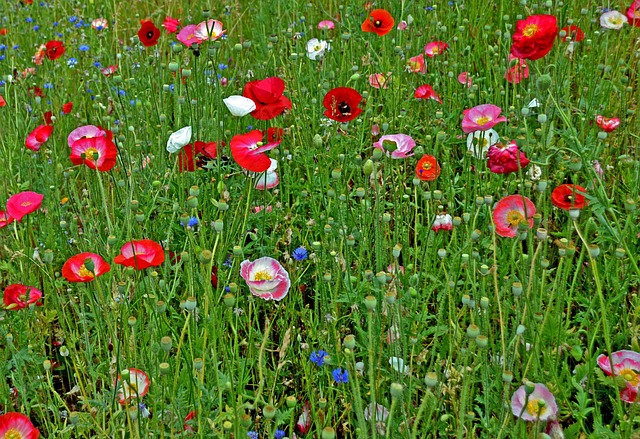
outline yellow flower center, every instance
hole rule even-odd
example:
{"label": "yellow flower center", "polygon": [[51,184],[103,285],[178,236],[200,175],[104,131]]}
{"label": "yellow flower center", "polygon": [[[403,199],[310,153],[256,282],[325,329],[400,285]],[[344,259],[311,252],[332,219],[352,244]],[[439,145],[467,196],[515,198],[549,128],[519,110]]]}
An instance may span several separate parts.
{"label": "yellow flower center", "polygon": [[25,201],[21,203],[22,208],[23,207],[27,207],[32,205],[33,204],[29,201]]}
{"label": "yellow flower center", "polygon": [[138,393],[137,382],[125,382],[124,385],[124,389],[123,387],[125,397],[127,397],[130,395],[138,395]]}
{"label": "yellow flower center", "polygon": [[620,25],[622,23],[622,19],[618,16],[614,17],[609,18],[609,22],[612,24],[616,25]]}
{"label": "yellow flower center", "polygon": [[477,125],[482,126],[492,120],[491,118],[487,116],[484,116],[479,118],[475,121]]}
{"label": "yellow flower center", "polygon": [[536,34],[539,29],[538,25],[534,24],[529,24],[524,28],[523,32],[523,36],[530,37]]}
{"label": "yellow flower center", "polygon": [[317,52],[321,50],[322,48],[323,47],[319,44],[318,44],[313,47],[313,51]]}
{"label": "yellow flower center", "polygon": [[420,70],[420,66],[418,62],[410,61],[409,62],[408,60],[407,65],[410,71],[415,71]]}
{"label": "yellow flower center", "polygon": [[92,272],[88,270],[84,264],[82,264],[79,269],[78,274],[83,277],[87,277],[94,278],[94,274]]}
{"label": "yellow flower center", "polygon": [[639,8],[634,11],[634,18],[640,18],[640,8]]}
{"label": "yellow flower center", "polygon": [[91,147],[85,151],[85,156],[87,160],[93,161],[95,157],[96,154],[99,155],[98,149]]}
{"label": "yellow flower center", "polygon": [[273,277],[268,271],[264,270],[263,271],[259,271],[255,273],[254,281],[272,280],[274,278]]}
{"label": "yellow flower center", "polygon": [[640,382],[640,378],[638,374],[630,368],[626,368],[621,370],[620,371],[619,375],[625,379],[628,383],[635,387],[637,387]]}
{"label": "yellow flower center", "polygon": [[527,404],[527,411],[530,415],[538,417],[538,418],[544,414],[546,410],[546,404],[542,401],[535,399],[530,399]]}
{"label": "yellow flower center", "polygon": [[432,168],[432,164],[430,162],[426,161],[422,164],[422,169],[426,171],[428,171]]}
{"label": "yellow flower center", "polygon": [[5,432],[4,436],[2,437],[5,439],[22,439],[23,437],[21,433],[17,430],[12,428]]}
{"label": "yellow flower center", "polygon": [[524,217],[520,211],[514,210],[512,210],[508,212],[506,219],[510,226],[517,226],[524,218]]}

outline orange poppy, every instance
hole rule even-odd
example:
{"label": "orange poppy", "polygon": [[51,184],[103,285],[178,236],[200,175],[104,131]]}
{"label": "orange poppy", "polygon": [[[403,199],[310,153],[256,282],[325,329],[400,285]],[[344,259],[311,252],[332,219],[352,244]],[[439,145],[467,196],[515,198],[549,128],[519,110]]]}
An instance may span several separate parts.
{"label": "orange poppy", "polygon": [[424,154],[418,162],[416,166],[416,176],[420,179],[424,181],[432,181],[436,179],[440,174],[441,169],[435,157],[430,155]]}
{"label": "orange poppy", "polygon": [[373,32],[381,36],[385,35],[393,29],[394,23],[394,19],[389,12],[383,9],[376,9],[370,12],[370,13],[362,24],[361,29],[365,32]]}

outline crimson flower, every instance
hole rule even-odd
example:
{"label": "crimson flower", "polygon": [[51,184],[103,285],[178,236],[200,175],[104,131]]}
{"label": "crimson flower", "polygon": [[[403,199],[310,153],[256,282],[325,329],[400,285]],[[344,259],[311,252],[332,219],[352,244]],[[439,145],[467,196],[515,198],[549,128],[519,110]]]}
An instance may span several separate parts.
{"label": "crimson flower", "polygon": [[373,32],[380,36],[386,35],[388,33],[393,29],[394,23],[394,19],[390,13],[383,9],[376,9],[371,11],[361,26],[362,31],[367,32]]}
{"label": "crimson flower", "polygon": [[323,100],[323,104],[326,109],[324,115],[333,120],[340,122],[347,122],[356,118],[363,111],[358,106],[362,100],[362,96],[354,89],[347,87],[339,87],[331,90],[326,94]]}
{"label": "crimson flower", "polygon": [[575,25],[567,25],[560,30],[565,32],[565,36],[561,38],[563,42],[566,42],[567,38],[571,38],[572,41],[577,42],[584,40],[585,35],[581,28]]}
{"label": "crimson flower", "polygon": [[23,309],[33,304],[37,306],[41,306],[40,300],[43,296],[43,293],[39,290],[33,287],[20,284],[10,284],[4,290],[4,295],[3,299],[6,309],[13,310]]}
{"label": "crimson flower", "polygon": [[6,210],[9,215],[19,222],[21,221],[24,216],[35,211],[40,208],[44,195],[29,191],[25,191],[14,195],[8,199],[6,206]]}
{"label": "crimson flower", "polygon": [[443,103],[438,93],[436,93],[431,85],[425,84],[420,86],[416,89],[414,93],[414,97],[418,99],[431,99],[435,100],[440,103]]}
{"label": "crimson flower", "polygon": [[629,24],[634,25],[632,26],[640,27],[640,0],[634,0],[628,9],[626,13],[628,20]]}
{"label": "crimson flower", "polygon": [[25,144],[26,148],[35,151],[39,151],[40,147],[46,142],[52,133],[54,128],[52,125],[40,125],[29,134],[26,139]]}
{"label": "crimson flower", "polygon": [[267,171],[271,165],[271,159],[264,153],[275,148],[281,143],[281,140],[271,141],[264,145],[262,141],[263,137],[263,132],[259,130],[254,130],[248,133],[236,135],[230,141],[231,154],[235,161],[243,168],[249,171],[261,173]]}
{"label": "crimson flower", "polygon": [[116,165],[117,149],[113,141],[105,137],[97,136],[99,137],[88,137],[79,139],[72,144],[71,149],[70,159],[76,166],[83,163],[91,169],[96,169],[103,172],[111,170]]}
{"label": "crimson flower", "polygon": [[110,265],[98,254],[87,252],[83,252],[68,259],[63,266],[61,271],[64,278],[70,282],[88,282],[110,271]]}
{"label": "crimson flower", "polygon": [[60,41],[56,40],[51,40],[46,43],[45,48],[45,55],[47,59],[53,60],[57,59],[62,56],[65,52],[64,44]]}
{"label": "crimson flower", "polygon": [[518,58],[534,60],[544,57],[552,49],[558,30],[556,17],[551,15],[535,15],[527,17],[525,20],[518,20],[512,39],[511,54]]}
{"label": "crimson flower", "polygon": [[291,109],[292,105],[291,101],[283,94],[285,87],[285,83],[281,78],[275,77],[271,77],[261,80],[252,81],[246,84],[243,91],[243,96],[252,100],[256,105],[256,109],[249,114],[255,118],[261,120],[270,120],[281,114],[287,109]]}
{"label": "crimson flower", "polygon": [[489,171],[499,174],[506,174],[516,172],[520,168],[526,167],[530,161],[526,156],[524,152],[519,151],[517,144],[513,141],[505,146],[500,143],[490,146],[487,154]]}
{"label": "crimson flower", "polygon": [[180,150],[178,157],[178,167],[180,172],[186,171],[193,172],[196,168],[204,165],[207,159],[214,159],[217,155],[217,146],[215,142],[210,142],[206,143],[202,141],[197,141],[192,144],[188,144]]}
{"label": "crimson flower", "polygon": [[163,23],[163,26],[168,33],[173,33],[177,32],[177,30],[180,24],[179,20],[171,17],[167,15]]}
{"label": "crimson flower", "polygon": [[9,224],[14,221],[14,218],[10,216],[11,215],[7,212],[0,210],[0,229],[3,228]]}
{"label": "crimson flower", "polygon": [[73,103],[72,102],[68,102],[62,105],[62,111],[64,115],[68,114],[72,111],[73,107]]}
{"label": "crimson flower", "polygon": [[146,47],[148,47],[156,45],[160,36],[160,31],[154,24],[151,20],[145,20],[141,22],[141,26],[137,34],[141,43]]}
{"label": "crimson flower", "polygon": [[605,132],[611,132],[615,130],[620,124],[620,118],[606,118],[600,115],[596,115],[596,121],[597,125]]}
{"label": "crimson flower", "polygon": [[122,246],[120,254],[114,258],[114,263],[141,270],[153,266],[159,266],[165,261],[165,255],[162,246],[156,242],[147,239],[141,240],[133,240],[128,242]]}
{"label": "crimson flower", "polygon": [[557,207],[564,210],[577,209],[582,209],[588,205],[588,200],[585,199],[586,189],[578,185],[570,184],[563,184],[553,189],[551,196],[552,204]]}

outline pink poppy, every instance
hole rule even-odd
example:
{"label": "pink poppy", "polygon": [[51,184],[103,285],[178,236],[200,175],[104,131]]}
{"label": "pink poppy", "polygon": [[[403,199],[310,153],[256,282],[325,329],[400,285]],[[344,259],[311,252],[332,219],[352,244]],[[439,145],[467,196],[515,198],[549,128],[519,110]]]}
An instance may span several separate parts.
{"label": "pink poppy", "polygon": [[109,139],[113,138],[111,132],[100,127],[92,125],[86,125],[77,128],[72,131],[68,136],[68,146],[71,148],[75,142],[79,140],[84,138],[103,137],[108,137]]}
{"label": "pink poppy", "polygon": [[487,153],[488,165],[490,171],[499,174],[506,174],[515,172],[520,168],[526,167],[530,162],[523,151],[519,151],[517,144],[512,140],[508,145],[504,145],[498,142],[494,145],[491,145]]}
{"label": "pink poppy", "polygon": [[13,412],[8,412],[0,415],[0,438],[11,439],[39,439],[40,432],[33,424],[27,416],[21,413]]}
{"label": "pink poppy", "polygon": [[391,72],[388,72],[386,78],[384,74],[380,73],[373,74],[369,76],[369,84],[373,87],[377,89],[385,89],[387,88],[391,78]]}
{"label": "pink poppy", "polygon": [[544,384],[536,383],[531,383],[534,387],[534,391],[527,396],[527,393],[525,385],[520,386],[513,394],[511,402],[512,413],[516,416],[526,421],[546,421],[555,419],[558,409],[554,396]]}
{"label": "pink poppy", "polygon": [[627,11],[626,14],[629,24],[638,27],[640,26],[640,0],[635,0],[630,6]]}
{"label": "pink poppy", "polygon": [[0,229],[3,228],[9,224],[14,221],[14,218],[10,216],[8,212],[2,211],[0,211]]}
{"label": "pink poppy", "polygon": [[397,30],[399,30],[403,31],[407,29],[408,25],[408,23],[404,20],[403,20],[399,22],[397,26]]}
{"label": "pink poppy", "polygon": [[425,84],[420,86],[416,89],[414,93],[414,97],[418,99],[431,99],[435,100],[440,103],[443,103],[438,93],[436,93],[431,85]]}
{"label": "pink poppy", "polygon": [[271,160],[264,152],[274,149],[281,143],[281,139],[264,144],[262,144],[263,136],[263,132],[259,130],[254,130],[248,133],[236,135],[230,140],[230,147],[232,156],[239,165],[246,170],[259,173],[267,171],[271,165]]}
{"label": "pink poppy", "polygon": [[335,25],[333,21],[329,20],[323,20],[318,23],[318,29],[323,30],[331,30],[335,28]]}
{"label": "pink poppy", "polygon": [[189,47],[193,44],[200,43],[200,39],[196,34],[197,25],[191,24],[182,28],[178,34],[177,34],[176,38],[186,46]]}
{"label": "pink poppy", "polygon": [[310,403],[306,402],[303,407],[303,410],[298,419],[296,423],[296,428],[301,435],[305,435],[311,428],[313,420],[311,414],[310,408]]}
{"label": "pink poppy", "polygon": [[257,178],[254,187],[258,190],[264,190],[271,189],[275,187],[279,184],[279,180],[278,175],[276,171],[278,166],[278,162],[274,159],[270,159],[271,163],[270,167],[263,173],[253,173]]}
{"label": "pink poppy", "polygon": [[70,159],[75,165],[84,164],[90,168],[103,172],[109,171],[115,166],[117,158],[117,148],[111,139],[104,137],[92,137],[90,138],[83,138],[74,142],[71,148]]}
{"label": "pink poppy", "polygon": [[221,37],[226,31],[223,28],[223,24],[217,20],[209,19],[198,24],[195,31],[195,36],[199,38],[200,42],[208,41],[214,41]]}
{"label": "pink poppy", "polygon": [[103,18],[95,18],[97,19],[92,20],[91,25],[92,28],[99,31],[100,30],[106,29],[108,27],[108,23],[107,19]]}
{"label": "pink poppy", "polygon": [[429,42],[424,48],[425,54],[429,57],[434,57],[438,55],[443,53],[444,51],[448,49],[449,45],[446,43],[441,41]]}
{"label": "pink poppy", "polygon": [[446,213],[437,214],[435,219],[432,225],[431,229],[437,233],[441,230],[450,231],[453,229],[453,221],[451,215]]}
{"label": "pink poppy", "polygon": [[179,20],[171,17],[167,15],[163,23],[163,26],[168,33],[173,33],[177,32],[178,27],[179,28],[180,24]]}
{"label": "pink poppy", "polygon": [[118,65],[111,65],[109,66],[104,68],[100,71],[106,76],[109,76],[113,74],[117,71],[118,67]]}
{"label": "pink poppy", "polygon": [[615,130],[620,124],[620,118],[606,118],[600,115],[596,115],[596,121],[597,125],[605,132],[611,132]]}
{"label": "pink poppy", "polygon": [[[640,353],[628,350],[622,350],[611,353],[611,359],[613,362],[613,375],[624,379],[625,387],[620,390],[620,397],[622,401],[630,403],[636,403],[638,398],[638,392],[640,388]],[[612,370],[609,356],[603,354],[597,357],[598,366],[610,377],[612,374]]]}
{"label": "pink poppy", "polygon": [[464,117],[462,123],[462,128],[465,133],[471,133],[477,131],[484,131],[493,128],[498,123],[507,121],[506,117],[500,116],[501,108],[492,104],[482,104],[463,111]]}
{"label": "pink poppy", "polygon": [[40,147],[48,140],[53,131],[53,125],[40,125],[29,134],[26,139],[25,144],[26,148],[35,151],[39,151]]}
{"label": "pink poppy", "polygon": [[529,69],[524,59],[520,59],[510,54],[509,57],[509,64],[510,66],[507,70],[504,77],[509,83],[518,84],[524,79],[529,78]]}
{"label": "pink poppy", "polygon": [[463,72],[458,75],[458,82],[462,84],[462,85],[466,85],[469,88],[473,87],[472,86],[472,80],[469,73],[467,72]]}
{"label": "pink poppy", "polygon": [[415,73],[422,73],[422,74],[426,73],[426,66],[423,53],[419,55],[408,59],[406,66],[408,72]]}
{"label": "pink poppy", "polygon": [[291,284],[288,273],[278,261],[270,257],[262,257],[252,262],[248,260],[242,261],[240,269],[240,273],[242,277],[246,282],[252,294],[266,300],[272,300],[281,301],[287,294]]}
{"label": "pink poppy", "polygon": [[529,198],[519,195],[511,195],[501,199],[495,206],[493,212],[493,219],[495,224],[496,232],[499,236],[515,238],[520,222],[527,220],[530,229],[533,227],[533,216],[536,212],[535,204]]}
{"label": "pink poppy", "polygon": [[129,379],[123,381],[119,374],[116,384],[119,403],[122,405],[126,405],[133,399],[140,399],[147,393],[150,385],[150,380],[147,374],[140,369],[130,368],[129,371]]}
{"label": "pink poppy", "polygon": [[41,306],[40,300],[43,296],[43,293],[39,290],[33,287],[20,284],[10,284],[4,290],[4,294],[3,301],[6,309],[13,310],[17,310],[22,309],[34,304],[37,306]]}
{"label": "pink poppy", "polygon": [[29,191],[25,191],[14,195],[8,199],[6,206],[6,210],[9,215],[19,222],[21,221],[24,216],[35,211],[40,208],[44,195]]}
{"label": "pink poppy", "polygon": [[373,144],[374,147],[383,151],[392,158],[397,159],[402,159],[413,155],[412,151],[416,144],[414,140],[411,136],[404,134],[394,134],[392,135],[383,135],[378,141]]}

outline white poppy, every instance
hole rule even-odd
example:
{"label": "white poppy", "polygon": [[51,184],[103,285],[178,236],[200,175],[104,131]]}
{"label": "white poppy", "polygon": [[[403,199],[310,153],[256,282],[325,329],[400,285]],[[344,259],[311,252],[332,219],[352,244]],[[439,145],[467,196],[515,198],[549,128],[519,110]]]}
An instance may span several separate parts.
{"label": "white poppy", "polygon": [[468,135],[467,142],[467,149],[472,152],[472,155],[476,158],[481,159],[485,158],[490,146],[494,145],[500,141],[500,137],[496,131],[492,129],[484,131],[476,131]]}
{"label": "white poppy", "polygon": [[392,367],[393,369],[402,374],[404,374],[407,370],[404,360],[402,358],[394,357],[390,357],[389,359],[389,363]]}
{"label": "white poppy", "polygon": [[317,38],[313,38],[307,42],[307,56],[312,60],[317,60],[323,57],[325,53],[330,47],[329,43],[323,40],[318,40]]}
{"label": "white poppy", "polygon": [[192,134],[192,130],[191,126],[187,126],[171,134],[167,142],[167,146],[166,148],[169,153],[175,153],[179,151],[190,142]]}
{"label": "white poppy", "polygon": [[237,95],[232,95],[222,100],[233,116],[241,117],[246,115],[250,113],[256,109],[256,105],[254,101],[246,97]]}
{"label": "white poppy", "polygon": [[600,18],[600,23],[603,28],[607,29],[611,29],[618,30],[622,28],[624,24],[628,24],[628,18],[624,15],[618,11],[614,10],[603,13]]}

